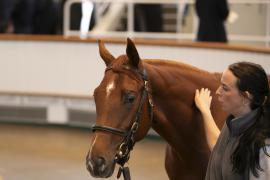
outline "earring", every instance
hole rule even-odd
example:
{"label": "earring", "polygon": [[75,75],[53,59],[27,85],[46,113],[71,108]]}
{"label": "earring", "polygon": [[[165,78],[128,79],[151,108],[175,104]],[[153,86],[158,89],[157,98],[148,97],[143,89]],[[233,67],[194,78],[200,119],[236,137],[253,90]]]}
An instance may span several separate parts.
{"label": "earring", "polygon": [[242,103],[244,106],[248,105],[248,99],[247,98],[243,98]]}
{"label": "earring", "polygon": [[263,107],[266,103],[268,98],[266,95],[262,104]]}

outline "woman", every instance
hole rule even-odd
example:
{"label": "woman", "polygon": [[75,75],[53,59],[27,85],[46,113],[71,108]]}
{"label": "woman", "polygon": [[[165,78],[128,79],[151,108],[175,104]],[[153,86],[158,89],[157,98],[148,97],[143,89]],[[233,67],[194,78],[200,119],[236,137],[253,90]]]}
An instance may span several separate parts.
{"label": "woman", "polygon": [[251,180],[255,179],[266,180],[270,180],[270,120],[270,105],[269,88],[267,76],[265,72],[261,66],[250,62],[240,62],[231,65],[223,72],[220,86],[216,92],[219,101],[222,107],[229,115],[220,133],[211,114],[210,107],[212,98],[208,89],[196,90],[195,101],[196,105],[202,114],[207,137],[208,144],[212,151],[209,161],[205,180]]}

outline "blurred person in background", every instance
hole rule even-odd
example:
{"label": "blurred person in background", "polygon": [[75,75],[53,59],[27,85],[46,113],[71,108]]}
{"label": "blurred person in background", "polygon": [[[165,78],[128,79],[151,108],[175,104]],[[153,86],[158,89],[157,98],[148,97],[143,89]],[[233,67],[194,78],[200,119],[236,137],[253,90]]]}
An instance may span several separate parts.
{"label": "blurred person in background", "polygon": [[136,4],[134,9],[134,13],[135,31],[144,32],[162,32],[163,30],[163,20],[162,16],[163,12],[162,5],[160,4]]}
{"label": "blurred person in background", "polygon": [[57,4],[52,0],[0,0],[0,33],[5,33],[28,34],[56,34],[57,21],[58,17],[57,8]]}
{"label": "blurred person in background", "polygon": [[0,33],[18,33],[29,34],[33,32],[33,21],[35,9],[35,0],[0,0]]}
{"label": "blurred person in background", "polygon": [[196,0],[195,3],[195,9],[199,18],[199,26],[197,36],[197,41],[223,42],[225,43],[228,41],[227,38],[226,30],[224,24],[229,14],[229,10],[227,0]]}
{"label": "blurred person in background", "polygon": [[33,21],[33,34],[56,34],[57,32],[57,26],[59,19],[59,4],[52,0],[36,0],[35,7],[35,11]]}

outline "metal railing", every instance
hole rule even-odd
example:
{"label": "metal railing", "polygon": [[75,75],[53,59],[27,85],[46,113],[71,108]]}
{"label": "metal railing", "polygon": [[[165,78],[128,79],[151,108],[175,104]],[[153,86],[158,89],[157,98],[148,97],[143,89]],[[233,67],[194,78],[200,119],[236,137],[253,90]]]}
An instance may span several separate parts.
{"label": "metal railing", "polygon": [[[197,26],[198,22],[197,18],[195,14],[193,16],[193,25],[192,32],[188,33],[177,32],[135,32],[134,27],[134,4],[175,4],[177,8],[176,17],[177,29],[179,29],[180,16],[179,15],[180,11],[180,7],[187,4],[194,4],[194,0],[91,0],[91,2],[96,3],[123,3],[127,5],[127,31],[89,31],[87,35],[89,37],[124,37],[149,38],[174,39],[183,40],[181,39],[190,40],[194,40],[197,32]],[[266,35],[252,35],[234,34],[228,33],[228,37],[230,41],[252,42],[259,43],[264,43],[266,47],[270,47],[270,0],[229,0],[229,5],[241,5],[245,4],[258,5],[263,5],[267,6],[266,19],[265,25],[266,31],[265,29]],[[67,0],[67,1],[64,7],[64,21],[63,26],[64,36],[79,36],[81,32],[74,30],[70,30],[70,13],[71,5],[75,3],[81,3],[83,0]],[[251,24],[252,27],[252,21]]]}

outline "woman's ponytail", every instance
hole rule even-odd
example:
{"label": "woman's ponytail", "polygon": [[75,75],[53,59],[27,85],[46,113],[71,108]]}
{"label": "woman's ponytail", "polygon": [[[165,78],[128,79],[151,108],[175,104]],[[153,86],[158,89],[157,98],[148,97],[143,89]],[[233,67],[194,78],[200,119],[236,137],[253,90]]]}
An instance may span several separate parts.
{"label": "woman's ponytail", "polygon": [[265,97],[265,101],[263,105],[263,108],[265,112],[267,117],[269,120],[270,122],[270,92],[267,97],[266,95]]}

